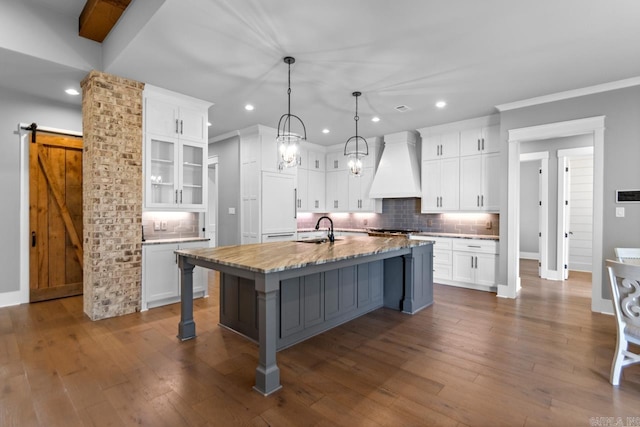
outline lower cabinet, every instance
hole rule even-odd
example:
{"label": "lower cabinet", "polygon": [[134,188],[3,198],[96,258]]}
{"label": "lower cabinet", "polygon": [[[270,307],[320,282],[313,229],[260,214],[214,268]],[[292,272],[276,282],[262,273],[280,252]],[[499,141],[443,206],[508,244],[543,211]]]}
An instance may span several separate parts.
{"label": "lower cabinet", "polygon": [[[277,348],[280,350],[368,312],[383,306],[384,272],[384,265],[382,260],[281,280],[278,301],[279,310]],[[258,340],[257,308],[257,297],[253,281],[222,273],[220,285],[220,323],[254,340]]]}
{"label": "lower cabinet", "polygon": [[280,290],[280,324],[278,340],[278,348],[283,348],[375,309],[383,306],[383,261],[372,262],[281,281]]}
{"label": "lower cabinet", "polygon": [[433,254],[433,278],[436,283],[495,292],[497,288],[496,278],[497,274],[498,250],[498,241],[494,240],[480,239],[450,238],[426,236],[411,236],[415,238],[434,241]]}
{"label": "lower cabinet", "polygon": [[[174,252],[181,249],[192,249],[208,247],[209,243],[205,240],[195,242],[151,244],[143,246],[142,302],[142,310],[169,304],[180,301],[180,272],[177,261],[177,256]],[[195,266],[193,274],[193,289],[194,297],[202,297],[208,294],[207,270]]]}

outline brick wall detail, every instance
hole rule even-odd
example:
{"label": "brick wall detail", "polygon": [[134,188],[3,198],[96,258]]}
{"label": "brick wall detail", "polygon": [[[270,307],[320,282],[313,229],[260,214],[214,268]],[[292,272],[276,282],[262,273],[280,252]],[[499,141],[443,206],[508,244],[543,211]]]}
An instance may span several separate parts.
{"label": "brick wall detail", "polygon": [[142,249],[141,245],[142,185],[142,93],[145,84],[92,70],[82,82],[83,96],[82,100],[84,145],[83,165],[84,241],[84,311],[93,321],[139,311],[141,306],[141,275]]}

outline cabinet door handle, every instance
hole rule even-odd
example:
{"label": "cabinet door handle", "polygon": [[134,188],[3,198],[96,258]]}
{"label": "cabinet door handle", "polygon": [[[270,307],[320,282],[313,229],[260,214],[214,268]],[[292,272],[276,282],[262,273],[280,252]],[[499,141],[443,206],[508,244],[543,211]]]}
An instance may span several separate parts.
{"label": "cabinet door handle", "polygon": [[180,204],[184,203],[183,202],[183,200],[182,196],[183,190],[180,190]]}
{"label": "cabinet door handle", "polygon": [[316,169],[319,169],[319,160],[315,160],[315,165]]}
{"label": "cabinet door handle", "polygon": [[183,120],[180,120],[180,134],[183,134]]}
{"label": "cabinet door handle", "polygon": [[482,138],[482,151],[486,150],[485,149],[485,140],[486,139]]}
{"label": "cabinet door handle", "polygon": [[319,208],[319,201],[317,200],[315,200],[315,208]]}
{"label": "cabinet door handle", "polygon": [[176,119],[175,120],[175,132],[178,133],[179,133],[179,126],[178,121],[180,120]]}
{"label": "cabinet door handle", "polygon": [[481,246],[477,245],[467,245],[467,247],[472,248],[481,248]]}
{"label": "cabinet door handle", "polygon": [[31,245],[32,247],[36,247],[36,232],[34,231],[32,231],[31,236]]}
{"label": "cabinet door handle", "polygon": [[471,268],[474,268],[474,262],[473,258],[475,257],[471,256],[470,259],[471,257]]}
{"label": "cabinet door handle", "polygon": [[481,206],[480,205],[480,197],[481,196],[477,195],[477,207]]}
{"label": "cabinet door handle", "polygon": [[481,195],[481,205],[483,208],[484,204],[484,197],[485,196]]}
{"label": "cabinet door handle", "polygon": [[294,188],[294,216],[293,214],[294,219],[297,218],[297,204],[295,202],[297,199],[297,188]]}
{"label": "cabinet door handle", "polygon": [[478,259],[476,255],[475,260],[475,267],[477,270],[478,266],[477,268]]}
{"label": "cabinet door handle", "polygon": [[338,160],[334,160],[334,169],[338,169]]}
{"label": "cabinet door handle", "polygon": [[477,145],[477,150],[480,151],[480,139],[477,139],[478,147]]}
{"label": "cabinet door handle", "polygon": [[175,202],[177,205],[178,201],[178,190],[175,190]]}

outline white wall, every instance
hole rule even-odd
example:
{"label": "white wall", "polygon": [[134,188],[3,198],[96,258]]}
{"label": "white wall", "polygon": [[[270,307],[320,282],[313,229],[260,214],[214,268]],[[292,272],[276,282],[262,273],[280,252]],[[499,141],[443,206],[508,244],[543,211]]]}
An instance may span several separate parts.
{"label": "white wall", "polygon": [[16,132],[20,122],[27,123],[35,122],[40,126],[46,126],[77,131],[82,131],[82,115],[80,106],[54,102],[33,96],[18,93],[10,89],[0,87],[0,201],[0,224],[2,224],[0,238],[0,269],[2,276],[0,283],[0,306],[3,306],[3,293],[19,291],[19,273],[18,268],[20,261],[18,248],[20,243],[19,228],[19,199],[20,193],[19,168],[20,152],[19,138]]}

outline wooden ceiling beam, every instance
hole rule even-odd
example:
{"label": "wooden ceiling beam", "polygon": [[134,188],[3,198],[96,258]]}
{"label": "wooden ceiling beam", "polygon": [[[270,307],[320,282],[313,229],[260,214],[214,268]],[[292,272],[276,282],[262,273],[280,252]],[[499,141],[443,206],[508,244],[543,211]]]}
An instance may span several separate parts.
{"label": "wooden ceiling beam", "polygon": [[131,0],[87,0],[79,18],[79,35],[81,36],[101,43],[106,37],[115,25],[122,14],[131,2]]}

